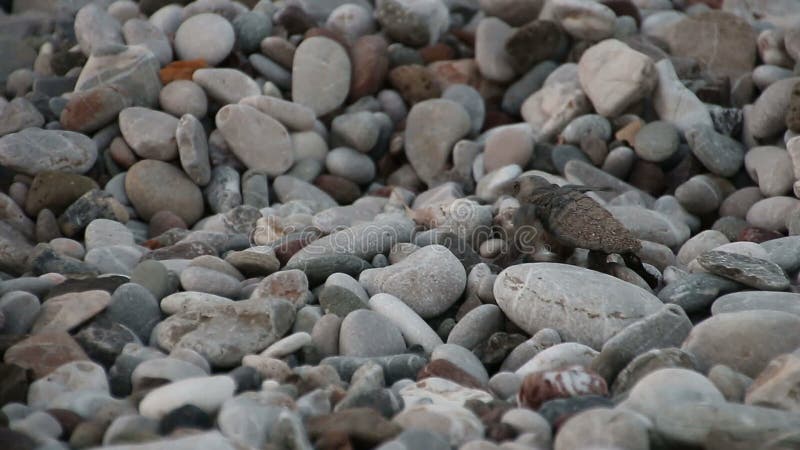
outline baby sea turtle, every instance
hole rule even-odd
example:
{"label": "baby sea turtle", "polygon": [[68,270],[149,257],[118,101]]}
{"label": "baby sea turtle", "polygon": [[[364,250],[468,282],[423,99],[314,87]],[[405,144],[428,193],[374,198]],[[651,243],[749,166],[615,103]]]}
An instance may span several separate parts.
{"label": "baby sea turtle", "polygon": [[[590,251],[590,257],[602,262],[610,254],[615,253],[620,255],[628,266],[652,286],[656,283],[655,277],[646,271],[636,253],[641,249],[641,242],[605,208],[583,193],[603,189],[583,186],[571,185],[560,186],[551,183],[542,177],[534,175],[525,175],[510,181],[501,189],[501,193],[512,195],[520,201],[520,207],[513,221],[527,222],[533,217],[537,218],[545,228],[561,245],[572,248],[583,248]],[[515,222],[515,227],[524,224]]]}

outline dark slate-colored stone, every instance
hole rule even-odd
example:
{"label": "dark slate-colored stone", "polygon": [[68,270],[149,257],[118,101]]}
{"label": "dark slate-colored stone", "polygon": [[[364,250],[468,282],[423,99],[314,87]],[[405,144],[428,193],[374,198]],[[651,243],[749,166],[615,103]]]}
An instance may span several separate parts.
{"label": "dark slate-colored stone", "polygon": [[100,315],[82,329],[74,336],[76,340],[92,360],[99,362],[108,368],[114,363],[126,344],[131,343],[142,343],[133,331],[123,325],[113,321],[104,315]]}
{"label": "dark slate-colored stone", "polygon": [[173,431],[180,428],[191,428],[204,430],[209,429],[213,426],[213,420],[210,415],[198,407],[193,405],[185,405],[168,412],[161,420],[159,424],[159,432],[164,435],[168,435]]}

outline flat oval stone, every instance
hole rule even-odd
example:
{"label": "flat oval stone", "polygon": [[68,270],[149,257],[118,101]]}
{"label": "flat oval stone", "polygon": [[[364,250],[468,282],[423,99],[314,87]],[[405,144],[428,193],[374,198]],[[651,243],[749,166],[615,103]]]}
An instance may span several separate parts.
{"label": "flat oval stone", "polygon": [[709,251],[698,256],[697,261],[702,267],[712,273],[738,282],[756,289],[778,291],[787,289],[790,284],[789,280],[784,271],[776,264],[770,261],[745,255],[719,251]]}
{"label": "flat oval stone", "polygon": [[156,213],[164,210],[171,211],[179,216],[188,224],[193,224],[203,215],[204,205],[202,193],[198,186],[193,183],[184,172],[172,165],[165,162],[153,160],[142,160],[130,168],[125,179],[125,187],[127,195],[135,209],[143,219],[148,220]]}
{"label": "flat oval stone", "polygon": [[219,376],[191,378],[174,382],[150,391],[142,400],[139,406],[139,411],[143,416],[155,419],[159,419],[172,410],[185,405],[194,405],[209,413],[215,412],[226,399],[233,397],[236,388],[235,381],[227,375],[217,375]]}
{"label": "flat oval stone", "polygon": [[185,20],[176,31],[174,44],[178,57],[183,60],[203,59],[211,66],[217,65],[228,55],[233,48],[235,41],[235,34],[233,26],[224,18],[217,14],[203,13],[191,17]]}
{"label": "flat oval stone", "polygon": [[233,152],[249,169],[262,171],[272,176],[281,175],[291,167],[294,161],[294,157],[288,131],[280,122],[252,107],[244,105],[228,105],[219,110],[216,116],[216,123],[220,131]]}
{"label": "flat oval stone", "polygon": [[111,301],[111,297],[106,291],[95,290],[83,292],[63,294],[49,299],[44,302],[40,313],[32,328],[33,333],[68,331],[89,320],[107,307]]}
{"label": "flat oval stone", "polygon": [[554,263],[536,263],[512,266],[500,273],[495,282],[493,291],[498,304],[509,319],[531,335],[543,328],[555,328],[564,340],[582,343],[598,350],[607,340],[628,325],[659,310],[663,304],[658,298],[643,289],[605,274],[574,266]]}
{"label": "flat oval stone", "polygon": [[0,165],[33,176],[45,171],[58,171],[81,174],[87,172],[94,164],[98,156],[97,147],[93,140],[82,134],[70,131],[48,130],[37,128],[27,128],[17,133],[13,133],[0,138]]}
{"label": "flat oval stone", "polygon": [[463,106],[451,100],[433,99],[414,104],[408,116],[405,134],[405,153],[411,165],[422,180],[429,184],[445,167],[456,142],[468,134],[471,129],[471,120]]}
{"label": "flat oval stone", "polygon": [[724,313],[752,310],[767,310],[780,311],[800,315],[800,294],[788,292],[772,292],[750,291],[744,291],[728,294],[717,298],[711,306],[711,311],[712,315],[716,315]]}
{"label": "flat oval stone", "polygon": [[175,80],[164,86],[159,94],[159,104],[164,111],[177,117],[181,117],[185,114],[191,114],[197,118],[201,118],[206,115],[208,108],[208,100],[204,91],[198,84],[188,80]]}
{"label": "flat oval stone", "polygon": [[195,309],[199,309],[221,305],[231,304],[234,300],[209,293],[188,291],[174,293],[164,297],[160,302],[160,308],[166,314],[170,315]]}
{"label": "flat oval stone", "polygon": [[716,364],[723,364],[750,377],[755,377],[766,367],[769,361],[781,354],[793,352],[800,344],[800,317],[783,312],[764,310],[740,311],[742,312],[721,313],[703,321],[695,326],[681,348],[696,356],[699,368],[704,373]]}
{"label": "flat oval stone", "polygon": [[407,344],[412,345],[420,345],[428,353],[432,352],[435,348],[443,343],[441,339],[431,327],[415,312],[411,308],[398,298],[388,294],[375,294],[369,301],[369,307],[374,311],[390,320],[400,329]]}
{"label": "flat oval stone", "polygon": [[193,114],[186,114],[181,117],[175,132],[175,137],[178,149],[178,153],[182,167],[188,176],[199,186],[205,186],[211,181],[211,170],[208,152],[208,144],[205,132],[201,123]]}
{"label": "flat oval stone", "polygon": [[729,137],[716,132],[710,125],[697,124],[685,132],[686,138],[693,153],[708,170],[718,175],[726,177],[733,176],[741,167],[744,161],[744,149],[739,142]]}
{"label": "flat oval stone", "polygon": [[394,355],[402,353],[406,350],[406,345],[399,328],[386,318],[374,312],[367,310],[357,310],[350,313],[342,322],[339,335],[339,345],[340,353],[344,356],[368,357]]}
{"label": "flat oval stone", "polygon": [[255,108],[280,122],[288,128],[294,131],[308,131],[314,129],[316,117],[314,111],[307,107],[302,105],[278,98],[262,95],[243,98],[239,103]]}
{"label": "flat oval stone", "polygon": [[243,98],[260,94],[261,90],[258,84],[250,77],[244,73],[238,70],[229,68],[221,68],[207,69],[203,68],[195,71],[192,75],[192,81],[201,86],[211,98],[224,105],[237,103]]}
{"label": "flat oval stone", "polygon": [[178,119],[163,112],[141,107],[130,107],[121,111],[119,115],[119,122],[120,130],[126,142],[137,155],[144,159],[153,159],[167,161],[174,159],[178,155],[178,150],[175,135],[178,124]]}
{"label": "flat oval stone", "polygon": [[320,36],[316,36],[304,40],[296,49],[293,62],[292,77],[292,98],[295,102],[310,108],[319,116],[328,114],[343,104],[349,92],[351,80],[351,69],[350,60],[344,49],[334,40]]}
{"label": "flat oval stone", "polygon": [[388,293],[402,300],[423,318],[432,318],[442,313],[460,298],[466,286],[466,273],[461,263],[446,247],[439,245],[430,245],[416,251],[398,263],[384,268],[364,270],[358,279],[371,295],[379,293]]}

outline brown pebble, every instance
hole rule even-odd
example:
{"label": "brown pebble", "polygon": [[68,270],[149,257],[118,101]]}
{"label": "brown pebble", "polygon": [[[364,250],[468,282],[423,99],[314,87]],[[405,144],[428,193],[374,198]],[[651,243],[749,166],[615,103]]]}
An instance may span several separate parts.
{"label": "brown pebble", "polygon": [[153,238],[159,236],[168,230],[175,228],[184,229],[188,229],[188,226],[185,221],[171,211],[163,210],[155,213],[150,219],[148,229],[148,237]]}
{"label": "brown pebble", "polygon": [[58,238],[63,236],[58,225],[56,216],[51,210],[46,208],[39,211],[37,215],[35,229],[37,242],[41,243],[45,243],[49,242],[53,239]]}
{"label": "brown pebble", "polygon": [[800,82],[796,83],[791,92],[789,106],[786,113],[785,119],[787,128],[793,132],[797,133],[800,132]]}
{"label": "brown pebble", "polygon": [[294,56],[296,48],[292,43],[281,37],[275,36],[271,36],[264,39],[261,43],[261,49],[262,53],[283,67],[291,70],[293,63]]}
{"label": "brown pebble", "polygon": [[406,65],[394,68],[389,73],[389,82],[410,106],[424,100],[440,97],[442,90],[429,69],[420,65]]}
{"label": "brown pebble", "polygon": [[441,42],[433,45],[424,47],[419,50],[420,55],[425,63],[429,64],[433,62],[440,61],[451,60],[455,58],[456,52],[451,46]]}
{"label": "brown pebble", "polygon": [[784,237],[781,233],[778,232],[755,227],[747,227],[740,231],[738,237],[738,241],[747,241],[756,243],[760,243],[779,238]]}
{"label": "brown pebble", "polygon": [[652,162],[641,160],[636,160],[631,171],[628,182],[632,185],[646,192],[655,196],[659,196],[664,190],[666,186],[665,181],[665,176],[661,167],[657,164]]}
{"label": "brown pebble", "polygon": [[137,157],[122,137],[117,137],[113,139],[108,151],[111,158],[121,169],[128,169],[138,161]]}
{"label": "brown pebble", "polygon": [[442,90],[454,84],[466,84],[475,88],[479,88],[481,79],[480,73],[475,59],[458,59],[460,60],[438,61],[430,64],[428,67],[434,79]]}
{"label": "brown pebble", "polygon": [[358,185],[351,181],[339,176],[328,174],[323,174],[314,179],[314,185],[327,193],[337,201],[340,205],[347,205],[352,203],[361,196],[361,191]]}
{"label": "brown pebble", "polygon": [[587,135],[581,140],[580,145],[581,150],[587,155],[595,166],[601,166],[605,160],[609,150],[606,142],[600,138],[596,136]]}
{"label": "brown pebble", "polygon": [[83,420],[81,416],[70,410],[57,408],[55,409],[48,409],[46,412],[52,416],[58,421],[62,428],[62,434],[59,439],[68,440],[74,430]]}
{"label": "brown pebble", "polygon": [[207,63],[201,59],[195,59],[193,60],[189,60],[175,61],[163,67],[159,72],[159,76],[163,85],[165,85],[176,80],[192,80],[192,77],[195,70],[208,67]]}
{"label": "brown pebble", "polygon": [[472,376],[449,361],[442,359],[438,359],[432,361],[422,368],[417,374],[417,381],[430,377],[443,378],[449,380],[468,388],[482,389],[486,388],[479,381]]}
{"label": "brown pebble", "polygon": [[358,38],[354,43],[351,50],[351,58],[353,70],[350,92],[350,99],[355,100],[365,96],[375,94],[383,86],[388,72],[389,62],[387,51],[387,41],[379,35],[369,35]]}
{"label": "brown pebble", "polygon": [[92,178],[81,175],[62,172],[42,172],[37,174],[29,188],[26,199],[25,212],[30,216],[36,216],[41,210],[46,208],[52,210],[54,214],[59,215],[69,206],[88,191],[100,188]]}
{"label": "brown pebble", "polygon": [[511,59],[511,64],[517,73],[525,73],[537,63],[554,57],[567,38],[565,34],[556,23],[546,20],[534,20],[516,30],[505,43],[505,48]]}
{"label": "brown pebble", "polygon": [[509,125],[515,123],[516,121],[513,117],[506,113],[500,110],[487,108],[482,131],[485,131],[497,127],[505,125]]}
{"label": "brown pebble", "polygon": [[309,29],[315,26],[314,20],[300,7],[295,5],[289,5],[279,10],[274,16],[275,23],[283,27],[290,35],[297,34],[303,34]]}

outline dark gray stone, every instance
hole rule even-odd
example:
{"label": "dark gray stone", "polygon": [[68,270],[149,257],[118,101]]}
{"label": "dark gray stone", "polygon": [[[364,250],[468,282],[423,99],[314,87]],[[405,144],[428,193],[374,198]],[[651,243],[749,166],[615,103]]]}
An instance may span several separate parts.
{"label": "dark gray stone", "polygon": [[715,274],[738,282],[750,287],[763,290],[775,290],[779,291],[788,289],[790,284],[788,277],[781,267],[770,261],[745,255],[718,251],[710,251],[702,254],[697,258],[697,262],[708,271]]}
{"label": "dark gray stone", "polygon": [[153,328],[161,319],[161,310],[158,300],[144,287],[135,283],[128,283],[119,287],[112,296],[111,301],[106,311],[108,318],[129,328],[144,342],[148,341]]}
{"label": "dark gray stone", "polygon": [[377,363],[383,368],[386,384],[389,385],[404,378],[415,379],[417,373],[428,363],[427,359],[418,354],[405,354],[368,358],[340,356],[334,356],[323,359],[320,364],[330,365],[335,369],[343,380],[349,381],[357,369],[364,364],[370,361]]}
{"label": "dark gray stone", "polygon": [[688,313],[692,313],[704,311],[710,306],[715,299],[722,295],[745,288],[740,283],[708,273],[692,273],[666,286],[659,292],[658,297],[665,303],[671,303],[679,305]]}

